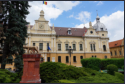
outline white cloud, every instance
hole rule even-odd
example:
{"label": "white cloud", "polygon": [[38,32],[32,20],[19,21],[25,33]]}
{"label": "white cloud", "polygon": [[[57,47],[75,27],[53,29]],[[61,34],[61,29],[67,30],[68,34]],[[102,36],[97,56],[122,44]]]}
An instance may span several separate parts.
{"label": "white cloud", "polygon": [[69,16],[69,18],[73,17],[73,14]]}
{"label": "white cloud", "polygon": [[70,1],[49,1],[49,3],[54,4],[56,8],[59,8],[60,10],[67,11],[73,9],[71,8],[79,4],[81,2],[77,1],[74,2]]}
{"label": "white cloud", "polygon": [[47,1],[47,5],[43,5],[43,1],[33,1],[28,3],[32,6],[29,8],[29,10],[30,14],[28,14],[26,19],[29,23],[30,22],[31,25],[34,25],[35,21],[33,20],[37,20],[39,18],[40,12],[43,8],[44,11],[45,19],[49,21],[49,24],[51,27],[52,23],[50,23],[50,19],[55,19],[59,17],[59,15],[60,15],[64,12],[62,11],[67,11],[72,9],[72,8],[80,3],[79,1],[71,2],[73,1]]}
{"label": "white cloud", "polygon": [[[110,42],[113,41],[121,39],[123,39],[124,35],[124,11],[119,11],[115,12],[110,15],[109,16],[105,15],[101,17],[100,18],[100,22],[103,23],[106,27],[108,31],[108,35],[110,40],[109,39]],[[78,26],[78,24],[74,26],[77,28],[83,28],[83,24],[79,24]],[[89,22],[86,22],[85,24],[85,28],[86,26],[88,29],[89,25]],[[92,23],[93,26],[96,22],[96,21],[95,19]],[[96,20],[96,17],[95,18]]]}
{"label": "white cloud", "polygon": [[99,1],[97,5],[102,5],[104,3],[101,1]]}
{"label": "white cloud", "polygon": [[79,16],[74,17],[77,19],[81,21],[82,22],[86,23],[90,18],[91,13],[86,11],[82,11],[77,15]]}

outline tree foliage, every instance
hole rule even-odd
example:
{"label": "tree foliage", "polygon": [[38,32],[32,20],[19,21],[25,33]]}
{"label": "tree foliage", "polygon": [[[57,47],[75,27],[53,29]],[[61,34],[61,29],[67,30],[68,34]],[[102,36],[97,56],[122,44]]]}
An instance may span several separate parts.
{"label": "tree foliage", "polygon": [[[6,33],[5,34],[6,38],[5,43],[10,45],[8,47],[9,51],[7,55],[8,58],[12,56],[13,54],[16,58],[14,60],[15,66],[16,68],[21,69],[23,68],[23,61],[22,56],[24,53],[23,46],[25,43],[25,39],[27,36],[27,29],[26,25],[29,23],[26,21],[26,15],[29,14],[28,8],[30,7],[28,3],[28,1],[7,1],[3,6],[4,11],[3,11],[5,19],[4,20],[4,21],[8,21],[8,28]],[[10,62],[12,63],[13,61],[11,60]]]}

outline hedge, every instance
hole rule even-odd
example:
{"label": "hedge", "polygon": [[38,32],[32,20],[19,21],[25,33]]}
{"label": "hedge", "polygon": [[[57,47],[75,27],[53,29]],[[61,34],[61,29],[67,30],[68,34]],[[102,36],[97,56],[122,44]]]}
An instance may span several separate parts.
{"label": "hedge", "polygon": [[90,75],[84,71],[83,70],[82,68],[78,68],[73,66],[69,66],[65,64],[56,62],[44,62],[40,64],[40,78],[42,79],[42,83],[49,83],[55,80],[68,79],[76,79],[80,77],[81,76],[85,76]]}
{"label": "hedge", "polygon": [[84,59],[81,59],[82,66],[86,68],[90,68],[94,70],[99,70],[100,69],[101,59],[97,58],[88,58]]}
{"label": "hedge", "polygon": [[99,70],[101,67],[102,70],[107,69],[107,65],[112,64],[116,65],[119,69],[120,68],[124,65],[124,59],[123,58],[117,59],[118,58],[106,59],[92,58],[87,58],[85,59],[81,59],[81,63],[83,67],[87,68],[91,68],[95,70]]}
{"label": "hedge", "polygon": [[107,65],[112,64],[116,65],[119,69],[120,68],[124,65],[124,59],[122,58],[120,59],[114,58],[110,59],[101,59],[101,68],[102,68],[106,69]]}

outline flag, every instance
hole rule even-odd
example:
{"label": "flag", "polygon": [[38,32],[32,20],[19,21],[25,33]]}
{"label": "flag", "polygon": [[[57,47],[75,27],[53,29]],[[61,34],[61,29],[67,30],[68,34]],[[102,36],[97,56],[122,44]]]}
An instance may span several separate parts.
{"label": "flag", "polygon": [[47,5],[47,2],[45,1],[43,1],[43,4]]}
{"label": "flag", "polygon": [[48,50],[51,50],[49,46],[48,45]]}

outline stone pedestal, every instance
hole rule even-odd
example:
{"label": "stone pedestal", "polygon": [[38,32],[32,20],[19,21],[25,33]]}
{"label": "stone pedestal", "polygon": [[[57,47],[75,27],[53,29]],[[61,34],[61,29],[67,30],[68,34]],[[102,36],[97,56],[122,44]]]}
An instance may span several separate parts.
{"label": "stone pedestal", "polygon": [[21,83],[41,83],[40,74],[39,75],[40,70],[39,72],[40,66],[40,54],[24,54],[23,57],[24,65],[22,79],[20,82]]}

